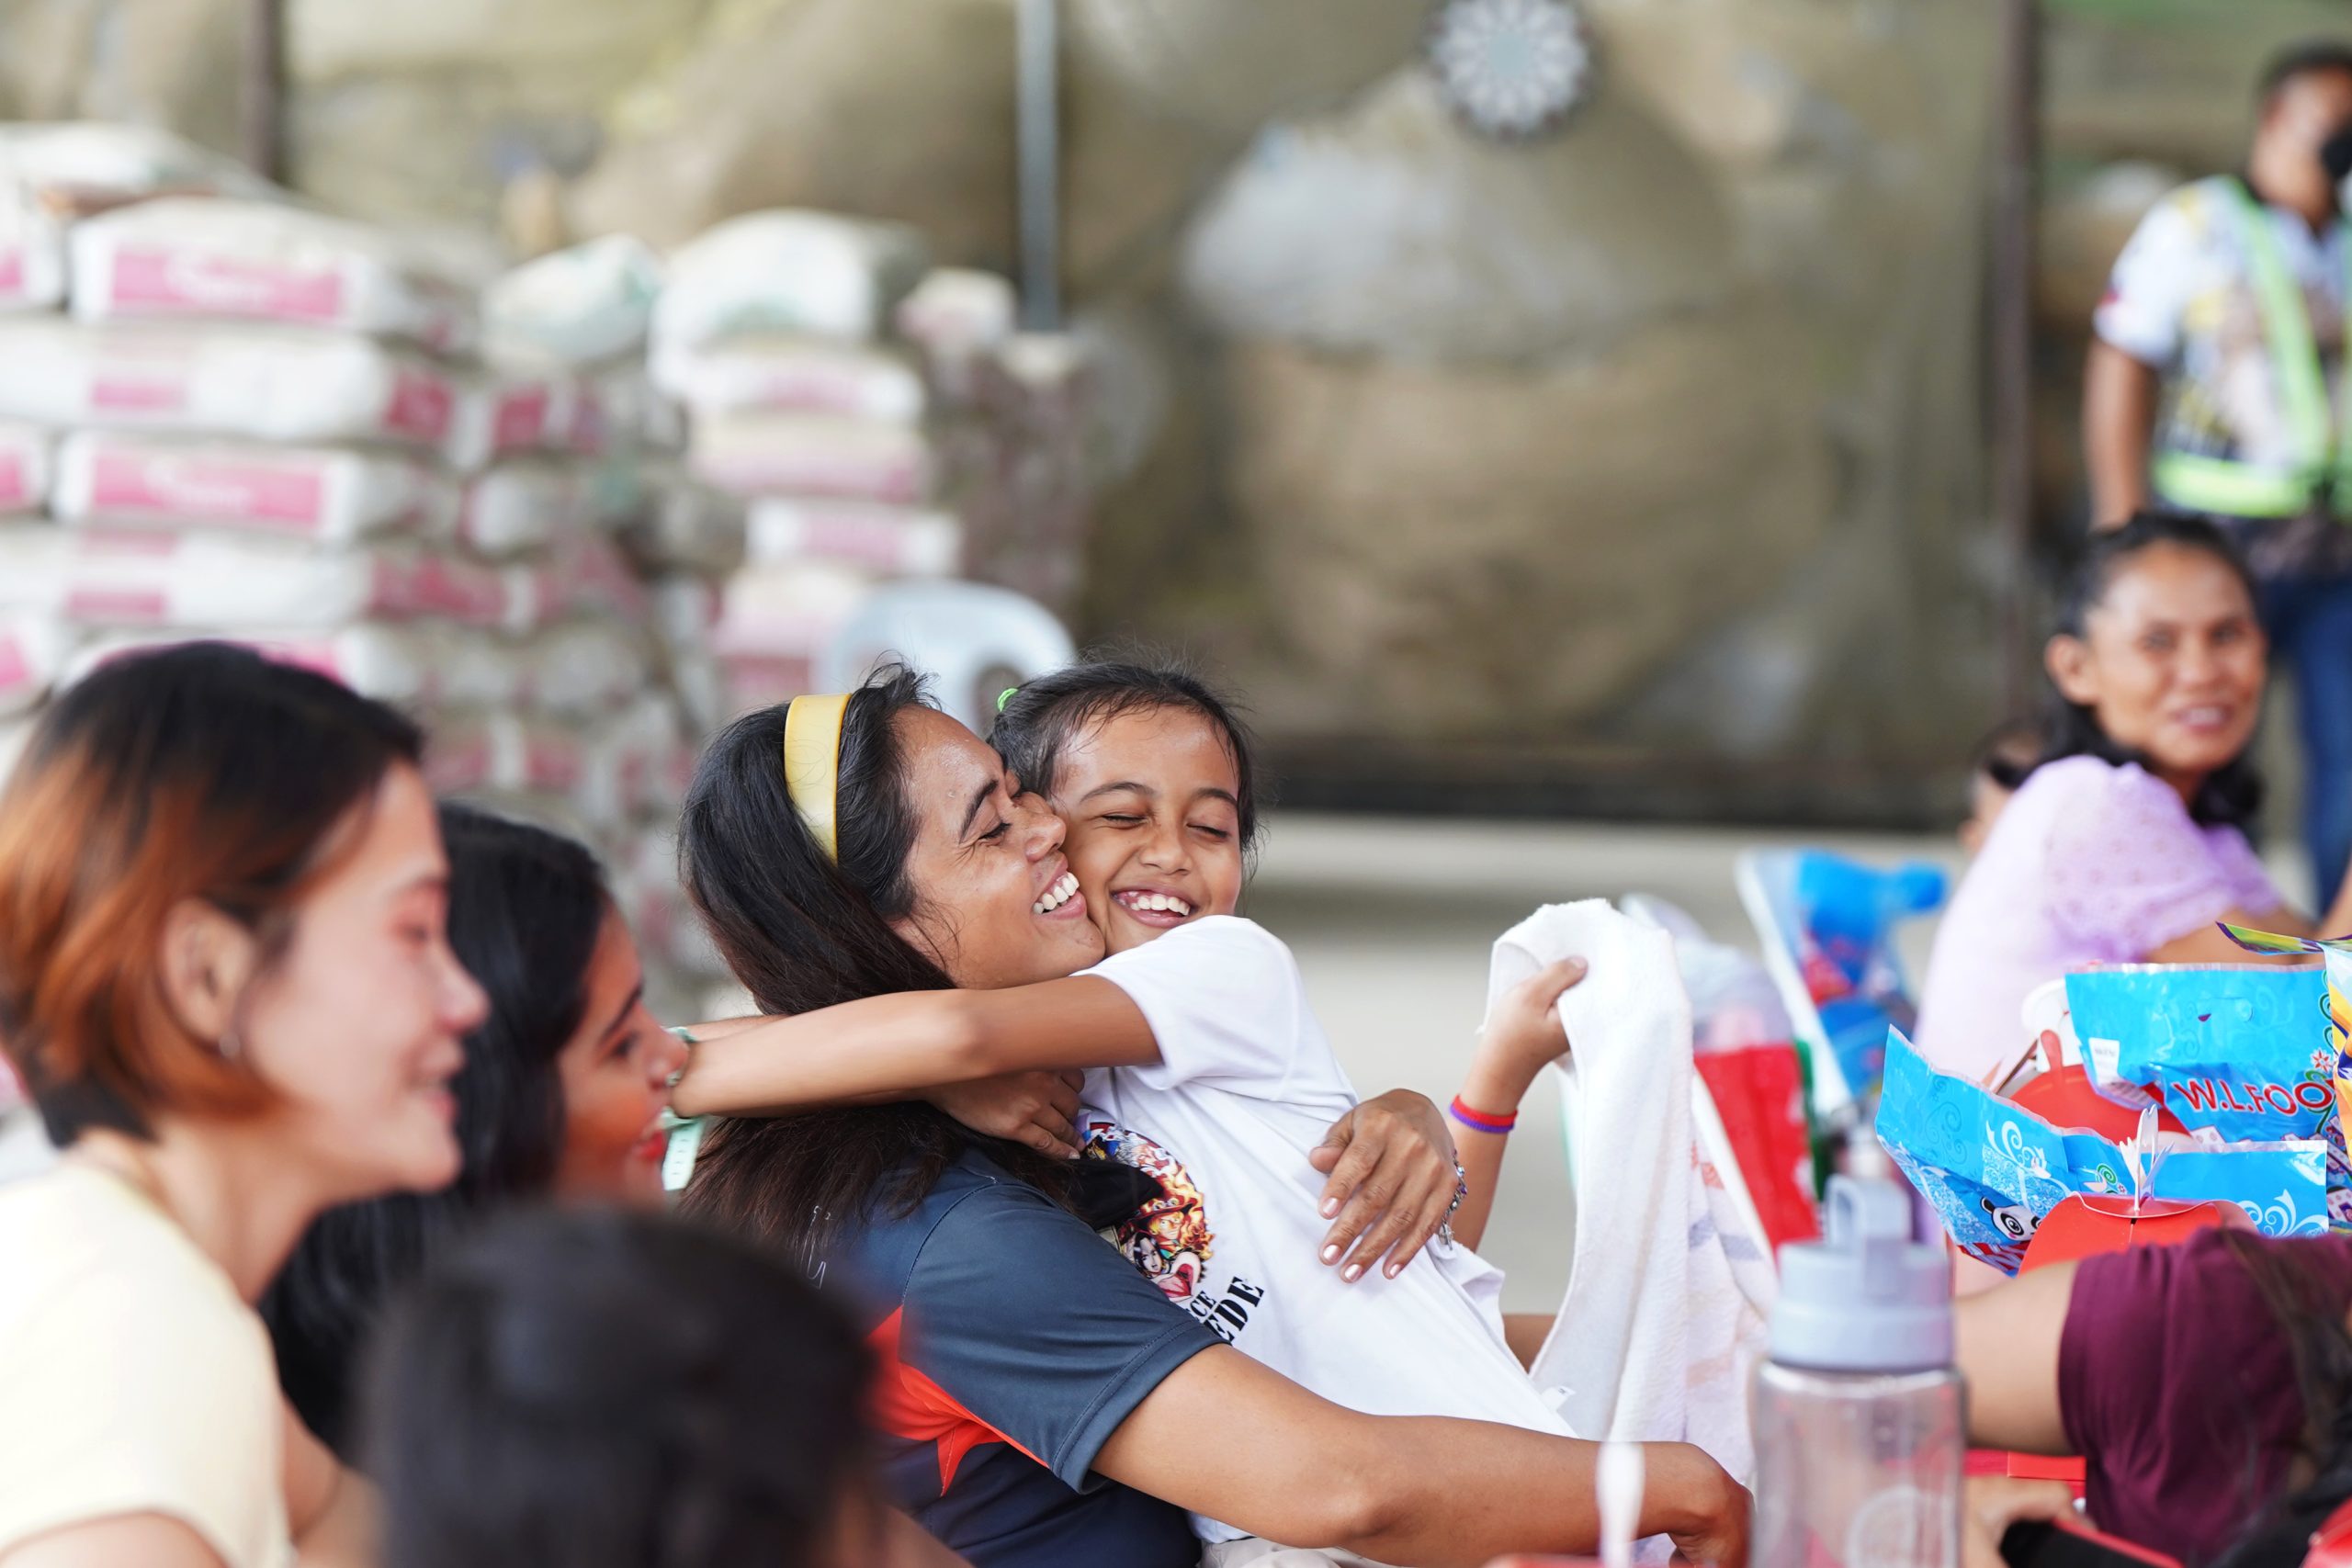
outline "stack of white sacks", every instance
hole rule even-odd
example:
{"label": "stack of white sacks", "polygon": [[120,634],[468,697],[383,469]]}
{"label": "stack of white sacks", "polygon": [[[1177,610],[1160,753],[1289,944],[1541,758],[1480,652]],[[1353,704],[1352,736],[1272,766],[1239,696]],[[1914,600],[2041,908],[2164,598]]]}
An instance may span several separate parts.
{"label": "stack of white sacks", "polygon": [[[0,359],[0,754],[11,750],[46,693],[122,649],[214,634],[269,648],[415,712],[428,723],[435,787],[514,807],[634,858],[642,826],[673,817],[679,785],[712,704],[681,705],[652,629],[650,594],[623,547],[658,566],[726,571],[741,531],[732,514],[662,477],[684,432],[653,394],[643,370],[644,333],[659,276],[653,258],[626,240],[547,259],[492,285],[487,296],[469,278],[392,234],[324,215],[202,155],[134,134],[84,128],[21,128],[0,134],[1,228]],[[56,149],[129,137],[150,155],[117,157],[105,184]]]}
{"label": "stack of white sacks", "polygon": [[581,628],[557,656],[573,675],[570,694],[597,703],[598,674],[623,667],[649,675],[593,726],[582,759],[587,835],[604,848],[615,892],[636,931],[657,989],[664,979],[691,989],[725,970],[678,893],[674,840],[677,815],[701,744],[728,716],[724,686],[709,637],[723,584],[743,560],[744,516],[740,502],[691,478],[684,468],[685,422],[680,406],[654,387],[647,364],[649,328],[662,285],[663,266],[640,242],[616,235],[541,258],[506,274],[485,295],[489,356],[503,375],[585,378],[594,387],[613,440],[595,460],[571,472],[590,536],[616,542],[639,582],[625,629],[611,622]]}
{"label": "stack of white sacks", "polygon": [[746,563],[710,610],[727,711],[739,712],[807,692],[820,651],[878,581],[969,574],[1018,588],[1067,611],[1083,553],[1083,360],[1064,338],[1016,333],[1014,291],[1001,276],[958,269],[926,270],[922,239],[904,228],[810,211],[752,213],[722,223],[673,254],[652,331],[655,385],[690,411],[692,474],[747,502]]}
{"label": "stack of white sacks", "polygon": [[1026,594],[1069,621],[1078,608],[1090,542],[1093,474],[1118,459],[1096,449],[1110,440],[1094,405],[1101,394],[1096,369],[1083,341],[1070,333],[998,331],[1012,315],[1011,288],[991,275],[944,270],[932,274],[899,310],[900,332],[921,348],[932,387],[934,438],[965,537],[965,575]]}
{"label": "stack of white sacks", "polygon": [[[743,560],[743,507],[684,472],[685,418],[678,405],[655,389],[647,367],[648,332],[663,278],[661,262],[636,239],[616,235],[541,258],[504,275],[485,295],[488,359],[500,376],[590,387],[606,437],[594,457],[544,467],[543,509],[576,499],[575,534],[587,540],[600,574],[628,599],[622,613],[577,623],[550,638],[548,682],[539,694],[575,705],[573,736],[542,732],[561,751],[576,739],[581,770],[571,798],[586,818],[580,829],[605,852],[614,889],[639,936],[654,991],[681,998],[723,967],[686,908],[677,886],[674,829],[694,761],[708,734],[726,717],[723,687],[707,634],[721,585]],[[616,545],[628,570],[614,570]]]}
{"label": "stack of white sacks", "polygon": [[322,214],[228,162],[157,133],[106,126],[0,127],[0,778],[51,692],[122,649],[211,635],[265,646],[415,713],[428,724],[435,785],[570,829],[603,850],[662,991],[677,998],[719,967],[677,894],[673,829],[695,755],[728,717],[808,691],[820,650],[880,582],[964,573],[1019,589],[1068,614],[1083,560],[1090,369],[1069,338],[1017,333],[1012,289],[1000,276],[927,266],[921,240],[906,230],[824,214],[773,211],[729,220],[662,262],[627,236],[592,242],[485,280],[397,235]]}

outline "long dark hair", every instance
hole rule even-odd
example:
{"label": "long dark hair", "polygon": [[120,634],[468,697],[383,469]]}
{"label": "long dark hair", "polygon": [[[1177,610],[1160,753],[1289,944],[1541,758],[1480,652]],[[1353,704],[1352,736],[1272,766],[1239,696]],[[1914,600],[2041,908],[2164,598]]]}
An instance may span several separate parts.
{"label": "long dark hair", "polygon": [[871,1360],[854,1331],[788,1264],[751,1247],[663,1218],[590,1210],[507,1215],[440,1260],[389,1319],[370,1368],[366,1460],[385,1497],[385,1568],[503,1568],[528,1563],[579,1568],[798,1568],[819,1562],[848,1508],[879,1509],[871,1444],[860,1426]]}
{"label": "long dark hair", "polygon": [[[843,720],[837,791],[839,864],[827,858],[798,817],[787,790],[781,754],[789,704],[739,718],[703,754],[689,790],[679,829],[683,883],[729,966],[764,1014],[796,1014],[870,996],[954,987],[939,964],[902,939],[889,923],[916,914],[919,899],[906,866],[919,826],[903,787],[903,758],[894,719],[929,702],[922,678],[900,666],[883,668],[852,696]],[[966,1150],[976,1147],[1010,1174],[1060,1200],[1069,1189],[1068,1168],[1020,1145],[971,1133],[926,1102],[909,1102],[821,1110],[785,1118],[721,1120],[705,1135],[681,1211],[805,1252],[834,1229],[886,1202],[900,1213],[921,1202]]]}
{"label": "long dark hair", "polygon": [[[2094,536],[2071,578],[2061,608],[2057,632],[2077,638],[2086,637],[2090,612],[2099,605],[2129,563],[2149,550],[2165,545],[2202,553],[2223,566],[2242,583],[2251,604],[2256,596],[2253,578],[2241,554],[2216,525],[2202,518],[2177,512],[2148,510],[2138,513],[2120,527]],[[2092,707],[2069,701],[2052,685],[2048,702],[2039,766],[2071,756],[2090,754],[2111,763],[2150,766],[2149,757],[2108,737]],[[2199,825],[2245,828],[2257,817],[2265,787],[2248,750],[2208,776],[2188,805],[2190,818]]]}
{"label": "long dark hair", "polygon": [[1238,842],[1245,853],[1255,847],[1261,795],[1254,740],[1234,705],[1189,666],[1172,660],[1095,658],[1026,682],[1006,696],[988,739],[1025,789],[1049,795],[1063,751],[1084,731],[1126,715],[1169,710],[1193,713],[1218,733],[1236,767]]}
{"label": "long dark hair", "polygon": [[465,1064],[453,1086],[463,1166],[454,1185],[433,1194],[392,1194],[330,1211],[313,1222],[262,1303],[288,1398],[314,1431],[341,1452],[347,1446],[349,1393],[356,1356],[389,1297],[491,1206],[548,1192],[561,1156],[565,1117],[557,1058],[583,1019],[589,967],[611,905],[600,870],[589,850],[564,836],[461,806],[444,804],[439,815],[450,866],[448,928],[452,950],[491,998],[489,1014],[467,1039]]}
{"label": "long dark hair", "polygon": [[2226,1231],[2222,1243],[2249,1275],[2290,1348],[2305,1420],[2300,1456],[2308,1479],[2256,1513],[2245,1533],[2216,1561],[2212,1568],[2293,1568],[2303,1561],[2313,1535],[2335,1510],[2352,1499],[2352,1334],[2346,1330],[2340,1276],[2331,1289],[2329,1278],[2308,1265],[2309,1248],[2328,1244],[2267,1241],[2251,1231]]}

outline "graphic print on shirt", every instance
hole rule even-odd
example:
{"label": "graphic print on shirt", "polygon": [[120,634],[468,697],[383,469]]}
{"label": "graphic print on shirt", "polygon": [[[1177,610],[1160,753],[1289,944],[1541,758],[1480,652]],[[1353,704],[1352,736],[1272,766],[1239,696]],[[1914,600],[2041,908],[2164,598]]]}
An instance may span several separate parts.
{"label": "graphic print on shirt", "polygon": [[1204,1200],[1182,1164],[1155,1142],[1107,1120],[1089,1121],[1083,1153],[1087,1157],[1118,1160],[1154,1178],[1163,1193],[1103,1233],[1172,1302],[1183,1304],[1198,1292],[1204,1265],[1213,1253],[1214,1235],[1207,1222]]}
{"label": "graphic print on shirt", "polygon": [[[2236,208],[2243,198],[2233,176],[2219,176],[2176,190],[2151,210],[2116,264],[2096,320],[2101,337],[2143,361],[2167,370],[2158,446],[2164,449],[2264,462],[2280,460],[2295,445]],[[2322,363],[2323,384],[2334,389],[2340,379],[2345,337],[2342,240],[2282,222],[2278,232]]]}
{"label": "graphic print on shirt", "polygon": [[1216,1244],[1204,1198],[1182,1163],[1157,1142],[1104,1118],[1090,1116],[1085,1122],[1084,1157],[1118,1160],[1154,1178],[1162,1194],[1101,1233],[1172,1302],[1230,1343],[1265,1295],[1263,1289],[1237,1277],[1221,1293],[1204,1277]]}

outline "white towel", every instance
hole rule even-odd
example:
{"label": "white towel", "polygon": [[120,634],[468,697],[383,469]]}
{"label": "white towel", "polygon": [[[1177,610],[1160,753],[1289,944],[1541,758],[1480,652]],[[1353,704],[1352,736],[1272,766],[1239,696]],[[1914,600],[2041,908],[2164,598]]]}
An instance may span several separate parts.
{"label": "white towel", "polygon": [[1556,1066],[1572,1082],[1567,1102],[1578,1208],[1569,1283],[1562,1310],[1532,1370],[1539,1387],[1561,1390],[1559,1409],[1573,1432],[1589,1438],[1697,1443],[1744,1483],[1755,1468],[1747,1416],[1747,1380],[1762,1350],[1771,1269],[1753,1239],[1725,1230],[1745,1227],[1718,1175],[1730,1153],[1703,1148],[1693,1115],[1694,1096],[1705,1093],[1693,1066],[1691,1015],[1670,935],[1594,901],[1543,908],[1496,942],[1490,974],[1489,1011],[1506,990],[1564,956],[1585,957],[1589,972],[1559,1003],[1572,1054]]}

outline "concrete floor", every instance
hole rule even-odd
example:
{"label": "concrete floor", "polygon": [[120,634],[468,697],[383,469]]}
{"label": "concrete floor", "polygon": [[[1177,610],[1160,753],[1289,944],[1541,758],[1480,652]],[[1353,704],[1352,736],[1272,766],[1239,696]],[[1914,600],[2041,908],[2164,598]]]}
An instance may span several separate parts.
{"label": "concrete floor", "polygon": [[[1296,953],[1319,1016],[1359,1090],[1367,1095],[1402,1085],[1443,1103],[1453,1093],[1482,1013],[1492,941],[1541,904],[1645,891],[1682,906],[1717,940],[1754,950],[1755,935],[1736,897],[1732,865],[1745,848],[1811,842],[1880,862],[1923,857],[1958,865],[1953,840],[1860,836],[1785,836],[1712,829],[1446,822],[1284,814],[1275,821],[1244,911],[1286,940]],[[1506,1306],[1510,1311],[1551,1312],[1564,1294],[1575,1224],[1555,1097],[1540,1086],[1522,1111],[1483,1252],[1507,1272]],[[1915,980],[1923,970],[1931,924],[1906,929],[1903,944]]]}

